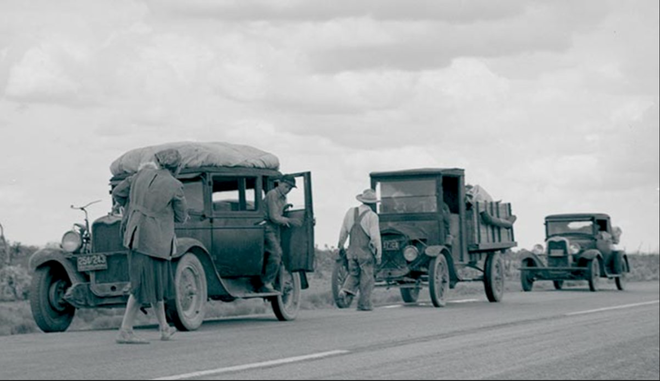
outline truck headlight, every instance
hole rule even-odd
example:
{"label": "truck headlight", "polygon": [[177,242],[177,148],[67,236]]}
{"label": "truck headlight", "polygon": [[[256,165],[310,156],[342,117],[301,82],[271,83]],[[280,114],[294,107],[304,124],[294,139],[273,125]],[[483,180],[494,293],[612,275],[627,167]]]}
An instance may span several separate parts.
{"label": "truck headlight", "polygon": [[79,250],[82,246],[82,238],[78,232],[72,231],[68,231],[63,235],[62,239],[61,246],[63,250],[70,253],[74,253]]}
{"label": "truck headlight", "polygon": [[408,246],[404,249],[403,254],[406,261],[411,262],[415,260],[419,255],[419,251],[416,247],[412,246]]}
{"label": "truck headlight", "polygon": [[543,254],[545,251],[544,246],[540,244],[535,244],[532,250],[532,251],[534,254],[539,255]]}
{"label": "truck headlight", "polygon": [[575,255],[579,253],[581,249],[581,247],[579,244],[575,243],[571,243],[569,247],[569,250],[570,254]]}

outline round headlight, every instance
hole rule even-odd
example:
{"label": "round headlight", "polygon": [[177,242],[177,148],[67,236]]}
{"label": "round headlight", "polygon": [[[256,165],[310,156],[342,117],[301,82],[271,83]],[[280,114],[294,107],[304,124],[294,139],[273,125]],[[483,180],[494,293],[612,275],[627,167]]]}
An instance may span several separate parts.
{"label": "round headlight", "polygon": [[70,253],[74,253],[79,250],[82,246],[82,240],[81,235],[74,231],[68,231],[63,236],[61,245],[63,250]]}
{"label": "round headlight", "polygon": [[532,250],[532,251],[534,254],[539,255],[543,254],[545,250],[543,245],[539,244],[535,244]]}
{"label": "round headlight", "polygon": [[404,250],[403,254],[406,261],[411,262],[415,260],[419,256],[419,252],[417,248],[413,246],[407,246]]}
{"label": "round headlight", "polygon": [[569,247],[570,254],[575,255],[579,253],[581,249],[581,247],[579,244],[575,243],[571,243]]}

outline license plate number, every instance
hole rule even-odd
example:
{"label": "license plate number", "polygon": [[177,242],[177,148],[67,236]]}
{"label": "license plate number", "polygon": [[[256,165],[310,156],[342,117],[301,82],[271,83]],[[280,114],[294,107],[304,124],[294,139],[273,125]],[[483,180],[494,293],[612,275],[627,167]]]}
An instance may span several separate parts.
{"label": "license plate number", "polygon": [[565,254],[566,253],[562,250],[550,250],[550,255],[553,256],[564,256]]}
{"label": "license plate number", "polygon": [[91,271],[104,270],[108,268],[107,261],[107,257],[102,254],[95,254],[89,255],[81,256],[77,258],[77,263],[78,271]]}
{"label": "license plate number", "polygon": [[400,246],[398,241],[385,241],[383,245],[385,251],[386,250],[391,251],[395,250],[399,250]]}

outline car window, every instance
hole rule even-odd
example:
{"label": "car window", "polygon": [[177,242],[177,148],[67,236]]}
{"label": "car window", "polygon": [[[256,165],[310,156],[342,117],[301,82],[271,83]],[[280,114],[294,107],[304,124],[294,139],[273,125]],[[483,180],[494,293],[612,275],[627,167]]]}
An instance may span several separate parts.
{"label": "car window", "polygon": [[223,177],[215,176],[213,180],[212,202],[214,212],[229,212],[252,211],[257,210],[257,198],[256,177]]}
{"label": "car window", "polygon": [[593,234],[593,221],[548,221],[548,234],[551,235],[573,233]]}
{"label": "car window", "polygon": [[184,192],[186,199],[186,201],[189,211],[203,212],[204,208],[203,189],[203,183],[200,178],[195,180],[186,180],[182,181],[184,186]]}

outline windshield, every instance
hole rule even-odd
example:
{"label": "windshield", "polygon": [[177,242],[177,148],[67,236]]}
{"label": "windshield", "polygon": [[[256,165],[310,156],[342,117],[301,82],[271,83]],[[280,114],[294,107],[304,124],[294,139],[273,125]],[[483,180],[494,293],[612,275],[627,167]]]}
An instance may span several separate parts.
{"label": "windshield", "polygon": [[432,213],[437,211],[436,180],[431,178],[430,180],[398,181],[385,181],[377,183],[376,191],[381,202],[378,207],[378,212],[382,214],[423,213]]}
{"label": "windshield", "polygon": [[594,222],[591,220],[571,221],[565,220],[567,221],[547,221],[547,228],[548,236],[558,235],[565,234],[584,234],[593,235],[594,231]]}

